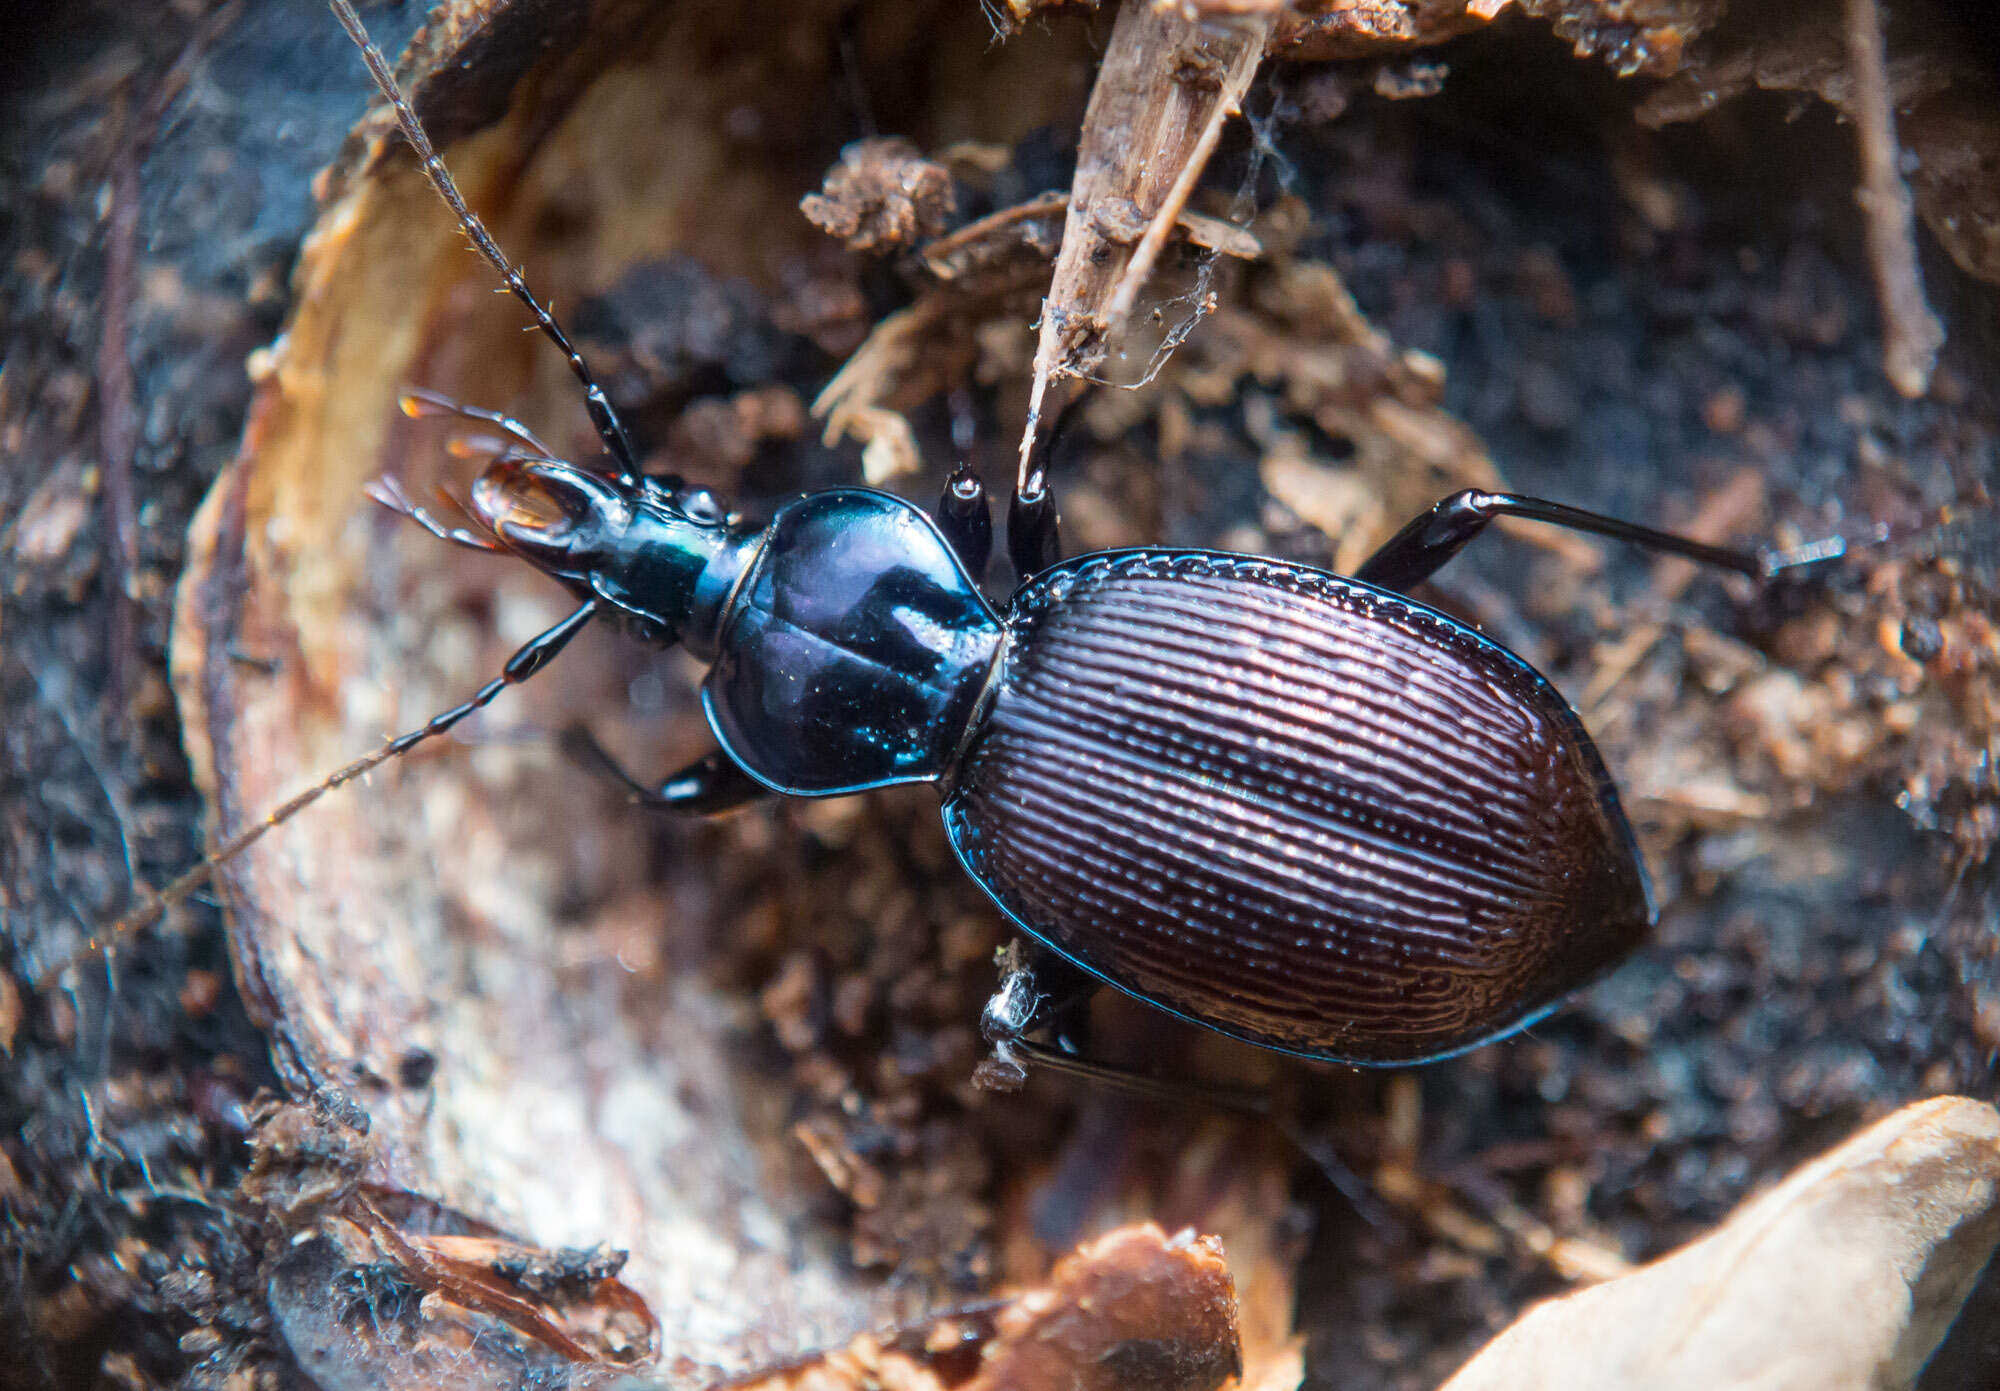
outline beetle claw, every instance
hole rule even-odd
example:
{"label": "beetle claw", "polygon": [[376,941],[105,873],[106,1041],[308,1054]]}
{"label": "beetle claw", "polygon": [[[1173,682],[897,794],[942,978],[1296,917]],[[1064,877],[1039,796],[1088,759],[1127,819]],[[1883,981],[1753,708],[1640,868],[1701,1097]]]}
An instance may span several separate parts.
{"label": "beetle claw", "polygon": [[1018,1092],[1024,1087],[1027,1077],[1027,1069],[1010,1042],[995,1043],[994,1055],[982,1061],[973,1069],[972,1080],[974,1087],[980,1090],[1004,1093]]}

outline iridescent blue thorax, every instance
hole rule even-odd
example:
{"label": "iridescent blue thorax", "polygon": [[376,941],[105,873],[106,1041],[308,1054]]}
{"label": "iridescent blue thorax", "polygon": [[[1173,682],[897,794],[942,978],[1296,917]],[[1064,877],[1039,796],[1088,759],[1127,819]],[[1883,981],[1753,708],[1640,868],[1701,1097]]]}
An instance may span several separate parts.
{"label": "iridescent blue thorax", "polygon": [[836,795],[944,776],[965,738],[999,648],[1003,626],[928,515],[896,496],[862,489],[837,489],[796,498],[760,529],[730,518],[707,492],[667,480],[622,478],[551,460],[506,461],[490,466],[474,490],[473,507],[501,544],[559,580],[637,636],[663,644],[678,642],[714,665],[702,689],[705,711],[726,753],[758,782],[788,795]]}
{"label": "iridescent blue thorax", "polygon": [[759,782],[790,795],[840,795],[898,782],[927,781],[943,776],[966,734],[1001,641],[1002,625],[928,517],[908,502],[884,493],[847,488],[800,497],[778,510],[743,568],[718,627],[719,656],[702,689],[705,711],[726,752]]}

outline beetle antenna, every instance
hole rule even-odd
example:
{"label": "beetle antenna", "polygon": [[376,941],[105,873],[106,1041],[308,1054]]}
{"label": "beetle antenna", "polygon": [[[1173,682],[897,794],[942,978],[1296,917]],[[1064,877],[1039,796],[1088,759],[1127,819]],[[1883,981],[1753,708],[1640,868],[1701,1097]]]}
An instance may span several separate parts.
{"label": "beetle antenna", "polygon": [[101,933],[93,934],[75,960],[102,952],[122,937],[149,927],[193,895],[219,868],[238,857],[270,831],[288,821],[327,794],[418,745],[444,733],[497,698],[506,689],[528,679],[546,665],[595,614],[599,602],[592,598],[547,630],[528,641],[509,658],[502,671],[463,703],[392,739],[307,788],[233,836],[197,864],[113,922]]}
{"label": "beetle antenna", "polygon": [[[541,669],[594,616],[599,602],[592,598],[516,651],[499,674],[467,700],[342,767],[230,837],[207,856],[88,939],[74,961],[103,952],[122,937],[147,928],[194,895],[219,868],[236,859],[270,831],[292,819],[323,796],[450,729]],[[419,159],[427,179],[455,215],[473,245],[499,273],[508,290],[529,309],[539,329],[562,351],[585,390],[587,408],[604,446],[618,467],[618,481],[632,486],[638,482],[633,451],[621,421],[582,356],[466,203],[393,75],[387,59],[370,38],[349,0],[328,0],[335,15],[358,47],[378,89],[395,110],[401,131]],[[493,424],[535,452],[518,451],[521,457],[546,457],[550,451],[524,426],[505,416],[472,408],[429,392],[410,392],[403,397],[403,409],[412,416],[446,415]],[[483,550],[499,549],[467,530],[445,526],[411,501],[393,481],[379,480],[368,490],[377,501],[409,517],[446,540]]]}
{"label": "beetle antenna", "polygon": [[394,76],[387,58],[371,39],[349,0],[328,0],[334,13],[359,49],[377,88],[395,111],[401,131],[417,157],[428,180],[456,217],[472,244],[496,270],[510,292],[529,310],[541,332],[565,355],[572,371],[584,388],[586,407],[604,446],[616,464],[618,481],[629,486],[637,482],[635,455],[624,426],[583,357],[548,310],[531,291],[519,269],[506,257],[476,214],[471,211]]}

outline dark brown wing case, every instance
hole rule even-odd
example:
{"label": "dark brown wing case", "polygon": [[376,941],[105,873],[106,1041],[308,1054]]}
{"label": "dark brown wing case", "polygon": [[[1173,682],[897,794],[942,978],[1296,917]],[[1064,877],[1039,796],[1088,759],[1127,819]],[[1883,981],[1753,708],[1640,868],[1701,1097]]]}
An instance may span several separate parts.
{"label": "dark brown wing case", "polygon": [[1574,713],[1543,677],[1510,652],[1433,609],[1359,582],[1273,560],[1199,552],[1143,550],[1094,554],[1048,571],[1016,596],[988,715],[964,754],[943,806],[952,841],[968,870],[1020,926],[1110,983],[1177,1013],[1255,1043],[1326,1059],[1387,1065],[1445,1056],[1529,1023],[1634,948],[1654,919],[1645,872],[1603,763]]}

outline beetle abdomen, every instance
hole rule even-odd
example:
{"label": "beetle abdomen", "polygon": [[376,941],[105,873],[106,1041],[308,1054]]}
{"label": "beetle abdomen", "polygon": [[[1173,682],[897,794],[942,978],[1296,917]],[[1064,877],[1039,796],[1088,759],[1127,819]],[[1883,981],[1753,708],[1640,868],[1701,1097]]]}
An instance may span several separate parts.
{"label": "beetle abdomen", "polygon": [[984,724],[964,755],[944,809],[952,840],[967,868],[1021,926],[1101,977],[1145,999],[1258,1044],[1352,1062],[1413,1062],[1463,1049],[1529,1022],[1634,947],[1653,919],[1644,871],[1600,758],[1572,711],[1542,677],[1505,649],[1428,607],[1355,581],[1275,560],[1145,549],[1089,555],[1045,573],[1018,595],[1008,615],[1009,645]]}

